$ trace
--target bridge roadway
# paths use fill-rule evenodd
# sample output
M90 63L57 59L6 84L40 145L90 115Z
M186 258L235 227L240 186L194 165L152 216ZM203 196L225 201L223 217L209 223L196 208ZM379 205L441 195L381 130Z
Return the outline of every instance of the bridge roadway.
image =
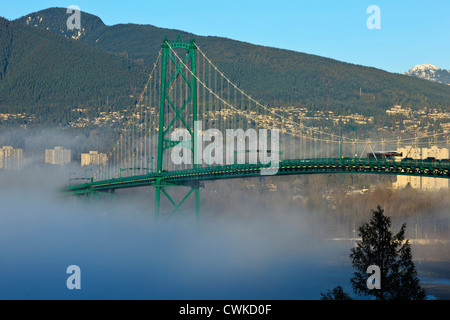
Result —
M154 172L142 175L130 176L73 185L60 190L75 195L83 195L94 192L113 192L117 189L130 188L142 186L153 186L157 184L168 186L173 185L198 186L200 182L211 180L257 177L264 175L286 175L332 173L343 173L347 172L377 174L386 174L450 178L450 162L442 162L438 161L430 162L422 160L398 161L387 159L351 159L328 158L324 159L307 159L281 160L277 170L270 171L269 165L255 164L238 164L219 166L214 166L158 173Z

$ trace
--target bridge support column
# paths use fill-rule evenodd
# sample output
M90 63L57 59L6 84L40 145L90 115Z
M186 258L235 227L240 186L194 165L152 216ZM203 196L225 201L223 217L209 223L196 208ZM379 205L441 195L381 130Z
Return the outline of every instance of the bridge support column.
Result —
M158 219L160 215L161 197L161 192L175 207L169 217L176 212L183 214L181 207L190 196L194 192L196 211L195 212L198 221L200 209L199 183L196 180L186 184L174 184L169 181L165 181L165 172L172 170L167 161L171 159L165 152L177 145L177 142L171 140L171 134L174 130L182 128L187 130L193 143L191 147L192 154L196 154L196 145L195 126L198 119L197 100L196 53L197 48L193 39L188 43L184 43L179 35L176 41L169 43L167 38L163 39L162 49L161 84L160 88L158 146L156 169L158 175L155 185L155 215ZM167 193L167 187L190 187L190 189L185 197L178 203ZM186 87L186 100L182 101L178 104L170 93L173 86L178 82ZM183 61L178 62L174 49L182 49L186 51L186 56ZM184 68L190 68L192 75L190 75ZM193 168L197 169L197 164L193 164ZM174 72L172 68L176 68ZM169 117L169 113L173 114Z
M160 186L156 186L155 189L155 219L157 219L159 218L160 204L161 192L161 188Z
M167 184L161 181L157 181L157 183L155 186L155 217L157 221L160 216L161 197L161 193L173 204L174 208L171 213L166 217L169 218L177 212L184 216L184 214L181 208L182 206L192 194L194 194L195 200L195 216L198 223L200 216L200 183L192 183L188 185ZM183 197L181 201L177 202L167 191L167 187L186 187L190 188L187 194Z
M198 187L193 190L195 190L196 206L196 219L198 223L200 216L200 191Z

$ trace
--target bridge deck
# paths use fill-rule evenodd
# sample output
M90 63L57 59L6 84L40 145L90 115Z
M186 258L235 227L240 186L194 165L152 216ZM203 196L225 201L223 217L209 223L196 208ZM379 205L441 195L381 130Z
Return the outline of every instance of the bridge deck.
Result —
M330 158L328 159L307 159L285 160L280 161L276 169L268 169L269 165L255 164L238 164L206 167L202 168L138 175L85 183L63 188L62 191L77 195L82 195L91 192L110 192L116 189L155 185L157 181L166 185L191 185L202 181L265 176L270 175L284 175L330 173L342 173L346 172L380 174L422 176L444 178L450 178L450 162L429 162L422 160L400 161L385 159L380 160L372 159L348 159Z

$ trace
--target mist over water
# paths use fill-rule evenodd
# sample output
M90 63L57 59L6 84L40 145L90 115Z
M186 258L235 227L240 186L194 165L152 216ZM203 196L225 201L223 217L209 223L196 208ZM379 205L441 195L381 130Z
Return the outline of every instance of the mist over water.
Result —
M349 257L351 241L329 241L334 235L325 221L311 218L317 216L303 206L282 202L289 196L281 191L272 193L276 205L270 206L272 200L259 201L269 194L235 187L242 183L237 180L226 182L212 182L200 191L202 204L200 220L197 224L192 210L184 216L177 213L167 219L163 216L156 222L154 212L154 188L146 187L118 191L113 198L104 198L88 201L60 195L58 188L68 185L70 173L76 172L76 177L91 177L95 170L89 171L77 164L62 167L43 164L43 149L61 145L72 150L73 154L98 149L93 135L68 137L49 130L22 138L15 132L1 137L1 144L24 148L30 160L21 172L0 170L0 299L320 299L320 293L341 285L347 293L352 293L350 281L353 271ZM66 271L71 264L81 268L81 290L69 290L65 284L69 276ZM436 281L433 264L425 275L430 282ZM172 196L181 199L186 193L176 188L170 190ZM172 211L173 205L163 200L161 211ZM286 179L279 177L275 182L290 183ZM448 222L448 212L443 212L444 222ZM213 193L222 188L232 192ZM256 185L263 182L256 178L251 182ZM448 270L448 262L438 266ZM223 209L224 200L231 205ZM438 250L429 259L440 255ZM409 225L417 223L412 218ZM19 145L13 141L17 138Z
M202 212L199 224L187 214L185 218L177 214L167 220L155 220L153 209L154 190L150 188L137 189L126 195L118 195L113 199L100 199L92 202L62 197L56 188L67 184L70 168L29 166L21 172L2 172L0 178L0 299L319 299L321 293L340 284L349 291L347 284L352 272L350 264L336 266L334 258L349 255L348 246L341 246L325 241L319 226L312 226L301 213L269 212L256 206L254 211L222 213ZM78 265L81 270L81 290L68 290L66 268L71 265Z

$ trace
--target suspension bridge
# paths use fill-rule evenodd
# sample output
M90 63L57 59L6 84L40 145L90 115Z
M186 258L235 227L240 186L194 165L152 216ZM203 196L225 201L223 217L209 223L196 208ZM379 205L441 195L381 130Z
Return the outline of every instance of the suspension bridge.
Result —
M425 176L450 179L450 162L409 159L406 153L400 158L380 156L375 150L389 150L408 145L412 148L422 145L449 145L449 139L445 134L426 133L420 137L374 141L358 139L356 127L348 126L355 134L355 138L326 132L316 127L304 126L301 117L278 108L263 105L245 92L223 74L194 41L183 42L179 36L174 42L164 39L155 63L134 110L130 110L119 139L109 152L107 159L89 180L85 179L80 183L63 188L65 193L87 197L97 194L110 194L119 189L151 186L155 188L155 215L159 215L162 196L174 206L173 212L179 211L188 198L195 197L196 215L200 212L200 190L205 181L254 177L269 175L286 175L352 172L364 173ZM168 193L170 187L185 187L189 190L180 202ZM227 145L223 145L226 136Z

